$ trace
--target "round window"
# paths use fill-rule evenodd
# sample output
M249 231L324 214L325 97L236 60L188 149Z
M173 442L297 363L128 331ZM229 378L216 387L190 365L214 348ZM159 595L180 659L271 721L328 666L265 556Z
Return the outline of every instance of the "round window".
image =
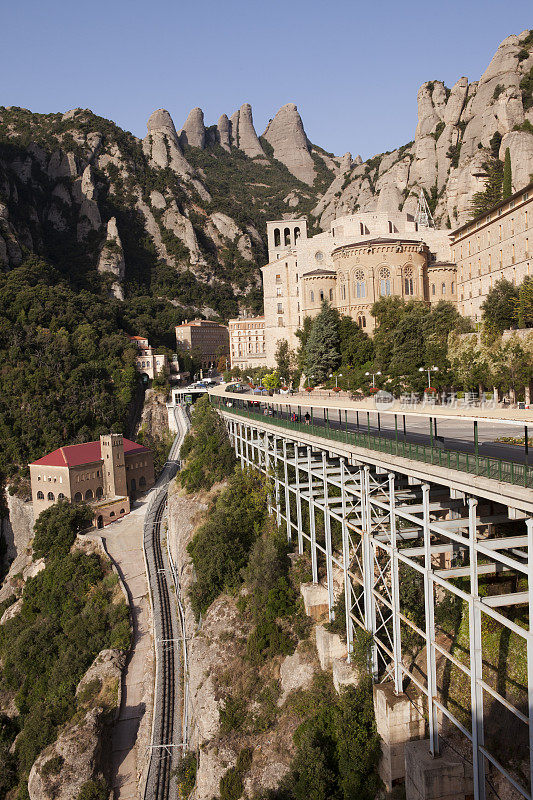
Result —
M409 278L413 276L413 270L411 266L406 266L404 269L404 275Z
M323 259L323 254L320 250L315 253L315 257L316 261L321 262Z
M386 267L380 269L379 274L380 279L386 279L390 278L390 270Z
M361 269L355 271L355 279L356 281L360 281L364 280L364 274L363 270L359 270Z

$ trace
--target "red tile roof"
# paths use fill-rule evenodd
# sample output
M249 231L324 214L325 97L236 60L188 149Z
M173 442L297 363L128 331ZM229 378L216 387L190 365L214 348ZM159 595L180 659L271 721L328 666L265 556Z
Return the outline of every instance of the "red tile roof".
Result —
M64 467L62 466L73 467L97 462L101 460L100 440L81 444L66 446L60 448L31 463L34 465ZM125 438L123 440L125 454L134 453L149 452L148 448Z

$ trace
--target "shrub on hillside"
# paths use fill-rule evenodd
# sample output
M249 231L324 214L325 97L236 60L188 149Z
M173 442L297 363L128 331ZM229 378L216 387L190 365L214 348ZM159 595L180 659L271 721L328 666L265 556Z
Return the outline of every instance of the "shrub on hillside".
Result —
M231 474L235 463L235 458L224 424L219 416L209 403L209 398L206 396L197 401L193 411L191 429L184 439L179 456L185 460L185 466L178 475L182 486L189 492L193 492L203 489L209 489L216 483Z
M194 611L197 616L204 612L215 598L223 591L235 591L242 582L241 571L246 565L252 544L259 535L262 528L266 512L266 492L259 473L250 469L242 470L238 465L229 479L227 488L223 490L212 504L204 524L198 529L187 548L195 567L196 581L191 589L190 596Z
M42 557L46 558L64 555L68 553L76 538L77 533L91 524L93 514L91 508L85 504L72 505L66 500L57 503L41 512L34 525L34 536L33 547L34 555L38 558Z

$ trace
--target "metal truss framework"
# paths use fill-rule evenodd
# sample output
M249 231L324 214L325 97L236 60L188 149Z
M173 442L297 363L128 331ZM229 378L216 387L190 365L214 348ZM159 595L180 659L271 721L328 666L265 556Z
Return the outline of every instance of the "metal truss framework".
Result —
M330 621L334 618L334 571L340 577L344 593L348 654L352 653L356 625L372 633L370 668L374 681L393 680L396 693L402 692L405 679L412 680L426 700L430 753L439 755L439 737L445 719L457 727L471 743L475 800L486 799L486 765L489 760L524 798L532 798L531 778L525 788L485 746L484 697L488 694L528 729L530 777L533 773L533 637L530 622L533 618L533 519L525 520L525 534L494 537L494 525L510 521L500 508L485 510L486 501L475 496L456 496L444 486L412 480L391 463L390 472L363 462L360 455L351 458L335 453L334 445L302 443L290 430L275 431L223 411L231 442L241 463L258 469L271 478L273 491L269 498L269 512L275 515L278 526L285 526L289 543L295 538L300 555L309 543L313 583L319 581L319 560L324 564ZM527 696L520 709L491 685L484 673L482 630L484 615L516 635L527 653ZM469 654L465 664L449 651L436 636L435 619L436 597L447 591L468 608ZM465 675L470 687L470 725L466 725L438 698L437 665L443 658ZM400 608L400 569L402 564L417 572L424 585L424 629L409 619ZM402 631L409 628L422 638L426 654L425 677L407 666L402 649ZM504 574L515 577L521 591L480 597L478 577ZM520 606L529 610L528 624L523 627L501 612ZM331 529L336 522L342 533L342 548L332 551ZM324 520L318 537L317 514ZM305 510L307 525L302 525Z

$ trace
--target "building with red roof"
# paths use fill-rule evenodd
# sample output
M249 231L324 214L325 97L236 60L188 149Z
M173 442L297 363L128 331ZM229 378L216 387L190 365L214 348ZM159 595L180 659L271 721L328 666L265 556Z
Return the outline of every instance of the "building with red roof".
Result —
M147 337L135 336L129 336L130 341L136 345L139 350L139 354L136 358L136 366L139 371L147 379L153 380L156 375L157 375L168 366L168 360L166 354L157 354L153 352L153 348L149 344Z
M131 504L139 494L146 492L154 483L154 469L152 453L148 448L125 438L120 434L107 434L96 441L80 444L63 446L42 457L29 465L35 517L59 500L69 500L73 502L88 501L94 508L94 519L96 527L101 527L129 513Z

